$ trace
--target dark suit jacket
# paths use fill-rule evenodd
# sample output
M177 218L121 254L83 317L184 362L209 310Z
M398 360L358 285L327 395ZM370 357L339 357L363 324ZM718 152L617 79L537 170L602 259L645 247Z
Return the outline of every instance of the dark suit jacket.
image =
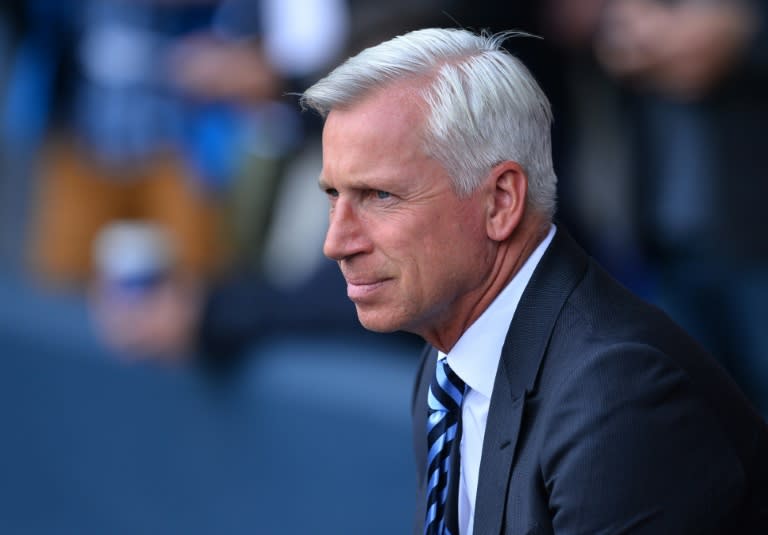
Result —
M768 534L768 428L729 378L697 344L661 312L633 296L591 260L563 230L559 229L527 286L506 337L492 395L482 456L474 522L474 534L621 534L678 535L711 533ZM426 394L437 351L427 347L414 392L414 436L419 484L415 533L423 530L424 504Z

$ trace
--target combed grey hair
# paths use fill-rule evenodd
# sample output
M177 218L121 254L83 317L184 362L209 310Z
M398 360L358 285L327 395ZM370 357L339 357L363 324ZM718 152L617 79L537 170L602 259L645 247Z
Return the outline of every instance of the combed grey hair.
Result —
M307 90L301 97L301 107L314 109L324 118L332 109L350 106L372 92L395 82L421 78L425 80L421 95L428 109L424 133L425 151L440 162L454 179L455 190L461 195L472 194L493 166L510 159L521 165L528 175L528 204L551 220L555 211L557 179L552 166L551 137L552 112L549 101L528 70L519 60L502 48L503 41L515 33L478 34L462 29L432 29L413 31L367 49L350 58Z

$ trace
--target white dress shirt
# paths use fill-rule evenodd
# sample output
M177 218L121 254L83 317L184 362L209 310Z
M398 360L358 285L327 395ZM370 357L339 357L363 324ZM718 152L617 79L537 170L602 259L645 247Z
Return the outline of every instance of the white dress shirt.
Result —
M461 535L471 535L473 531L473 520L483 442L491 396L504 341L521 296L542 256L551 242L556 230L553 224L546 238L541 242L514 277L476 321L466 330L448 354L439 351L438 359L447 358L449 366L468 386L462 405L462 431L460 447L461 471L459 485L459 531Z

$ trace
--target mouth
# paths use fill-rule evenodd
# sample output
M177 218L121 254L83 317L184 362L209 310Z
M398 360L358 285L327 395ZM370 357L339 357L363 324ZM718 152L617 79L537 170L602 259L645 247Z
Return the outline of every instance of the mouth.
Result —
M355 302L366 299L375 293L384 286L389 279L381 279L379 280L347 280L347 294L350 300Z

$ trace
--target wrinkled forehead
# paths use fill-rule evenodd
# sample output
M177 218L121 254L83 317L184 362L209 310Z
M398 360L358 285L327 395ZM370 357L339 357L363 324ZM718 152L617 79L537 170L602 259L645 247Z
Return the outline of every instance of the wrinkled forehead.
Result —
M349 105L332 109L326 118L323 130L323 147L343 137L346 143L366 142L371 144L372 149L388 141L393 145L400 141L418 145L421 149L423 144L426 116L426 107L420 94L411 86L396 85L384 87Z
M362 90L344 103L340 103L329 110L326 118L336 111L361 110L369 110L373 107L379 107L384 109L395 107L400 109L401 113L418 112L425 118L429 111L428 100L431 88L434 81L434 76L418 75L392 81L373 87Z

